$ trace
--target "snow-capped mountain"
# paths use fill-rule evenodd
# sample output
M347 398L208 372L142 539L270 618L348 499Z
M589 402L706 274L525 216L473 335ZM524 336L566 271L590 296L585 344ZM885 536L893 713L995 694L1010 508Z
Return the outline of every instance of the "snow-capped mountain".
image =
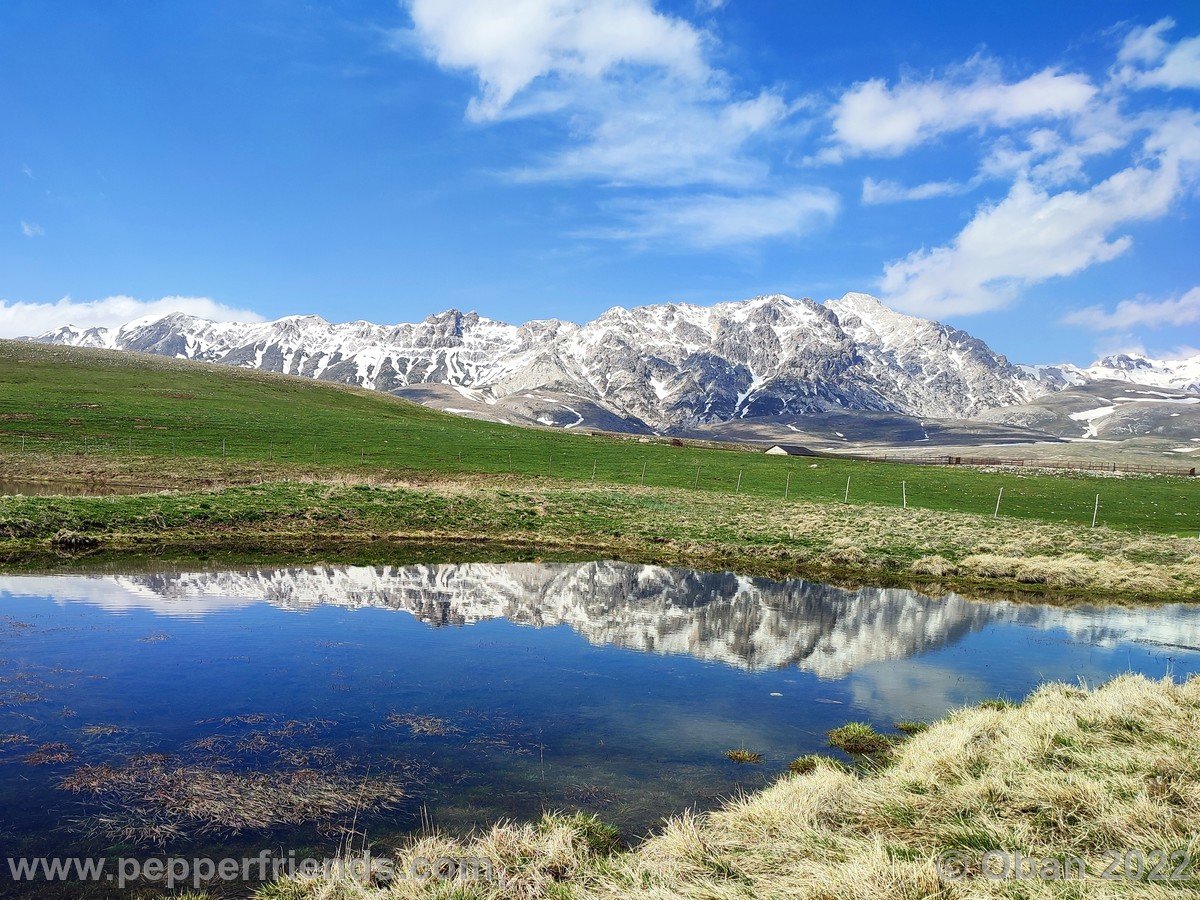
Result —
M1015 366L965 331L892 311L870 295L852 293L824 303L775 295L705 307L676 303L627 309L617 307L582 325L547 318L516 326L451 309L415 324L331 323L317 316L296 316L255 324L219 323L180 314L138 320L114 329L64 327L33 339L54 344L141 351L329 380L402 395L451 411L497 420L640 431L667 431L735 420L844 409L882 411L932 418L967 418L994 407L1024 402L1047 390L1039 375Z
M1188 358L1157 360L1138 354L1127 353L1103 357L1089 367L1057 366L1048 370L1060 375L1065 383L1075 385L1104 380L1121 381L1182 391L1200 392L1200 355Z

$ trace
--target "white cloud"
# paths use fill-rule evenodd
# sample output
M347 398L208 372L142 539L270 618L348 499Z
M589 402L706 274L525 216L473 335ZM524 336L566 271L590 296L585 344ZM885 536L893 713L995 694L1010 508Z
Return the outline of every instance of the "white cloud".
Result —
M870 177L863 178L861 201L865 205L874 205L897 202L928 199L938 197L958 195L968 190L970 186L962 183L951 181L928 182L909 187L887 180L876 180Z
M491 0L407 0L417 38L427 54L443 67L475 72L482 93L470 102L468 116L479 121L499 118L517 94L539 78L598 78L623 65L655 67L688 80L705 80L710 72L702 56L703 35L686 21L656 12L649 0L512 0L502 3Z
M517 0L503 4L487 0L407 0L413 23L412 39L441 67L467 71L475 75L480 91L467 106L467 118L479 122L553 115L562 121L564 144L513 173L520 180L594 179L613 184L651 184L658 187L702 184L747 187L764 179L769 166L751 151L755 141L772 135L793 110L772 90L735 94L728 74L708 65L704 50L716 40L684 19L657 11L652 0Z
M599 232L599 236L622 239L639 243L677 243L701 249L743 245L770 239L795 238L815 230L831 221L839 212L840 202L837 194L822 188L803 188L775 195L736 196L708 194L623 205L627 221L624 226Z
M822 160L835 162L846 156L871 155L896 156L942 134L973 127L1006 126L1043 119L1060 119L1081 113L1092 101L1098 90L1084 74L1062 74L1051 67L1017 82L1005 82L994 65L978 57L946 78L921 81L902 80L893 87L879 77L858 83L844 93L832 109L833 145L822 154Z
M96 301L75 301L68 297L52 303L0 301L0 338L34 336L68 324L81 328L117 326L139 318L165 316L175 311L217 321L262 322L262 317L249 310L233 308L204 297L166 297L156 300L145 301L125 296L113 296Z
M1110 312L1099 306L1086 307L1067 314L1062 320L1063 324L1077 325L1094 331L1118 331L1139 327L1183 326L1200 323L1200 287L1194 287L1180 297L1157 301L1144 297L1122 301Z
M1163 18L1152 25L1131 30L1124 41L1118 55L1119 66L1114 73L1114 80L1137 88L1200 88L1200 35L1182 39L1172 45L1163 35L1176 25L1173 19Z
M1200 154L1200 114L1188 111L1165 118L1143 143L1144 159L1086 190L1052 193L1021 176L1001 202L984 205L949 245L917 251L886 266L880 290L895 305L910 312L935 315L974 313L1002 307L1014 298L1021 287L1072 274L1094 264L1113 259L1130 249L1132 238L1113 233L1122 226L1161 217L1170 210L1175 200L1195 183Z
M36 223L23 220L19 223L23 236L31 238L45 235L44 229Z

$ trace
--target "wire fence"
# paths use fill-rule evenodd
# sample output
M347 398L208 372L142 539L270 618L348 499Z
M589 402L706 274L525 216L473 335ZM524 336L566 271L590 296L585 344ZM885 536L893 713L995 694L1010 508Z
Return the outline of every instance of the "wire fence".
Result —
M961 456L957 455L927 455L923 456L878 454L849 454L837 458L850 458L870 461L921 466L1015 467L1037 469L1075 471L1104 474L1143 474L1182 477L1196 477L1198 468L1162 467L1119 461L1095 462L1015 458Z

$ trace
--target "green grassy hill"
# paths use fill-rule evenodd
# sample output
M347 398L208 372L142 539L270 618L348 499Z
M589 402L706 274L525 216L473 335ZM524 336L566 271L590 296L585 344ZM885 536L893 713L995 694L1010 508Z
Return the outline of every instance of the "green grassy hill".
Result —
M504 473L552 479L655 486L783 499L842 502L850 478L850 503L900 506L903 481L910 507L991 515L1002 487L1001 515L1066 523L1073 529L1090 526L1096 493L1101 495L1099 522L1110 527L1178 534L1200 534L1200 480L1180 478L1112 478L979 472L975 470L891 465L848 460L769 457L759 453L671 446L666 443L528 429L480 422L440 413L384 395L307 380L146 356L0 341L0 448L10 477L55 471L55 459L140 460L163 472L186 472L201 461L236 477L239 467L254 464L257 472L396 476Z

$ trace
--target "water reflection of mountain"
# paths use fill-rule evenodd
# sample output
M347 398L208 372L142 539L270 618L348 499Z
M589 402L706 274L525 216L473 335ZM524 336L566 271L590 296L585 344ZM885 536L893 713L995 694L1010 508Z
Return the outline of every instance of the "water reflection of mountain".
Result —
M151 608L160 613L196 615L214 609L264 600L285 609L304 610L323 604L403 610L434 626L461 626L497 617L537 627L566 624L596 644L611 644L640 651L687 655L750 669L798 667L824 677L838 677L872 662L903 658L944 646L992 623L1018 624L1040 629L1063 629L1074 638L1099 645L1134 640L1193 647L1200 645L1200 607L1179 605L1156 608L1072 608L976 602L952 594L934 599L909 590L869 588L850 590L799 580L785 582L613 562L573 564L510 563L382 567L318 567L225 572L42 578L0 577L0 593L37 594L96 603L111 609Z

